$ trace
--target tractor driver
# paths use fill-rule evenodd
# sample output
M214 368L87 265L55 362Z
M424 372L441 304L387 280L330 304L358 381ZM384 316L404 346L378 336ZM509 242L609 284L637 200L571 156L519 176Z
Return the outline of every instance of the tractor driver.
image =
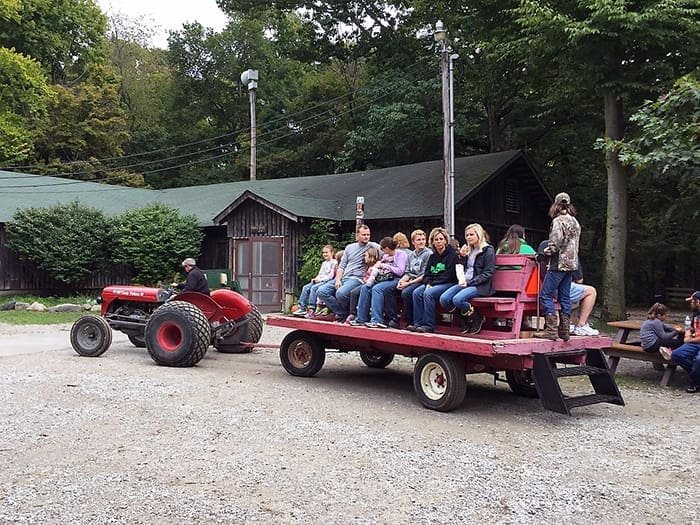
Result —
M186 282L177 286L183 292L191 291L198 292L208 295L210 294L206 276L196 265L195 259L191 258L187 258L182 262L182 266L187 275Z

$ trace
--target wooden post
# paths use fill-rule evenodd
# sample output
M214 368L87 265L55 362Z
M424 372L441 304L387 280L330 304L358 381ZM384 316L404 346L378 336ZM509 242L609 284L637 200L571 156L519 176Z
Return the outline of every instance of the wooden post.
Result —
M356 230L364 224L364 196L356 196Z

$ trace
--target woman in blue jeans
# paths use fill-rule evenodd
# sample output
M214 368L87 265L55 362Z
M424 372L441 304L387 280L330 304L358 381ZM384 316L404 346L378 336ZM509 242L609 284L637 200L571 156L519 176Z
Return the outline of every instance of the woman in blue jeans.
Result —
M458 283L447 290L440 296L440 305L446 310L458 310L463 321L463 332L475 334L481 330L484 320L483 315L476 311L469 302L472 298L480 296L492 296L495 292L492 279L495 269L495 250L487 241L485 232L481 224L469 224L465 229L465 237L466 243L460 251L460 259L456 269Z
M414 324L409 325L406 329L416 332L434 332L436 324L435 317L437 301L442 293L457 283L456 270L458 255L449 243L449 235L445 229L440 227L432 230L429 237L429 242L432 247L433 253L428 260L422 280L422 284L413 291L413 310Z

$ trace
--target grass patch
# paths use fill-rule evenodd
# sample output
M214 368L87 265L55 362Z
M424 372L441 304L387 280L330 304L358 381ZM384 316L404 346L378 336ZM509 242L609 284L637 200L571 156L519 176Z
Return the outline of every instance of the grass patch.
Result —
M0 311L0 323L16 325L49 325L56 324L71 323L89 312L40 312L18 311L12 311Z
M5 311L0 311L0 323L19 325L49 325L56 324L71 323L89 312L85 311L79 312L37 312L22 310L9 310ZM88 303L94 304L96 296L80 296L60 297L52 296L48 297L28 296L5 296L0 298L0 304L6 304L12 302L21 302L29 304L36 302L43 304L48 307L55 306L68 303L82 305Z

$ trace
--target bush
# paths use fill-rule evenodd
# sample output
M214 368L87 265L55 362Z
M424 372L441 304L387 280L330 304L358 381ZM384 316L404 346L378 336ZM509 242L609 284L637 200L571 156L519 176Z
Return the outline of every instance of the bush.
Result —
M109 260L112 241L112 231L110 223L101 210L81 205L77 200L69 204L60 204L46 208L27 208L16 212L7 227L9 237L8 246L18 253L22 259L31 261L58 281L71 285L76 285L89 276L91 272L101 267L105 261Z
M129 210L114 220L115 244L114 248L115 262L130 264L136 272L134 282L150 285L154 285L161 281L171 282L174 273L178 270L183 259L187 257L198 257L203 234L194 215L181 215L177 209L161 204L152 204L137 210Z
M304 285L317 275L323 260L321 253L323 246L329 244L334 246L336 251L339 249L338 242L338 237L335 231L336 223L329 220L317 220L312 222L310 229L310 233L305 237L301 243L301 266L298 274L300 285Z

